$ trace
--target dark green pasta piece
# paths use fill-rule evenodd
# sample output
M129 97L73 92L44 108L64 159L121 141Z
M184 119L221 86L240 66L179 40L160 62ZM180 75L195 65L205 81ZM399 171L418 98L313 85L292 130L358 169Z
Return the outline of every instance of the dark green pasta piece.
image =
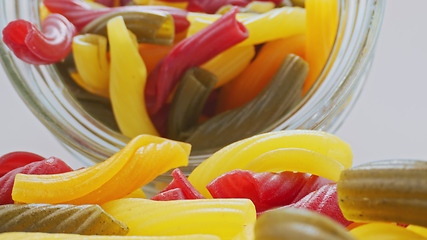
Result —
M126 235L129 230L125 224L115 219L107 213L98 205L74 205L60 204L56 205L46 204L9 204L0 206L0 233L5 232L35 232L58 233L70 233L86 235Z
M279 208L262 213L255 223L255 240L290 240L299 239L322 240L355 240L355 238L341 225L328 217L311 210L303 209L298 209L290 207L291 208Z
M238 140L263 132L270 131L272 126L282 119L286 118L286 114L290 112L302 99L302 86L308 72L308 64L301 58L295 55L290 54L284 61L278 71L267 86L263 89L257 97L242 107L224 112L214 117L197 127L189 136L185 141L192 144L193 153L196 152L201 154L216 150Z
M106 26L109 19L118 16L122 16L128 29L136 35L138 42L158 44L169 45L173 43L175 32L173 19L171 15L165 12L155 11L148 11L129 10L127 11L120 11L107 13L93 20L82 29L81 34L90 33L107 36L107 30Z
M168 138L179 140L184 140L184 132L196 126L206 101L214 86L217 81L217 77L208 71L200 68L194 67L187 70L180 82L174 95L170 108L168 120Z

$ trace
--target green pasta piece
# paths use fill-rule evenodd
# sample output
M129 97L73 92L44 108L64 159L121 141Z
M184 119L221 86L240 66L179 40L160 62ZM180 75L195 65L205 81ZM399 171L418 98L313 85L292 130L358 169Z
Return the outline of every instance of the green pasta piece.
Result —
M208 152L214 151L231 143L254 135L263 132L270 131L270 128L280 120L286 118L286 114L290 112L302 99L302 86L308 72L308 64L301 58L291 53L284 61L278 71L267 86L263 89L257 97L245 105L239 108L224 112L210 119L196 128L185 141L192 144L192 151L201 154Z
M8 204L0 206L0 233L5 232L35 232L58 233L70 233L86 235L126 235L129 230L125 224L115 219L107 213L98 205L74 205L60 204L56 205L44 204Z
M304 8L305 6L305 0L291 0L292 5L295 7L300 7Z
M415 160L385 160L367 163L345 170L341 174L337 186L339 205L344 215L348 220L362 222L378 221L387 222L394 222L418 225L427 227L427 162Z
M107 29L106 27L108 20L117 16L122 16L128 29L136 35L138 42L168 45L172 45L175 36L174 21L171 15L165 12L155 11L144 11L130 10L128 11L120 11L108 13L101 16L92 21L83 28L81 32L82 34L87 33L99 34L107 37Z
M328 217L307 209L285 208L280 208L268 211L260 215L255 224L255 240L288 240L301 239L324 240L355 240L355 238L341 225Z
M208 71L200 68L194 67L187 70L180 82L174 95L170 108L168 119L168 138L179 140L185 140L185 131L186 131L197 125L197 123L207 99L217 81L217 77Z

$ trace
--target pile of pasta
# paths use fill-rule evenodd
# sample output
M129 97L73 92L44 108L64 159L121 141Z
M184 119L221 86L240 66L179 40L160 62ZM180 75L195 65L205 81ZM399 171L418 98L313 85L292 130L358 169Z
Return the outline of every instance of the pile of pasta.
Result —
M119 2L98 1L108 6L87 0L44 0L41 10L42 26L40 31L32 24L23 20L13 22L3 30L4 41L22 60L32 64L64 64L64 59L72 58L67 64L68 74L82 89L111 103L113 116L104 116L124 135L131 138L141 134L148 134L191 143L194 151L218 149L233 142L261 132L282 119L300 102L316 80L327 60L333 45L338 24L338 0L308 0L300 6L287 6L279 1L253 1L249 0L233 1L127 1L123 7Z
M374 162L352 167L352 151L348 144L336 136L326 132L305 130L290 130L257 135L231 144L214 153L187 176L178 168L187 165L191 148L190 144L149 135L141 135L134 138L124 148L104 162L82 169L72 170L61 160L54 158L44 159L34 154L15 152L0 157L0 168L4 174L0 178L0 222L0 239L72 239L84 236L88 239L108 239L121 237L126 239L320 239L427 239L426 231L425 206L427 191L425 187L427 162L413 160L391 160ZM141 189L160 175L171 170L172 179L168 186L159 187L157 194L148 198Z

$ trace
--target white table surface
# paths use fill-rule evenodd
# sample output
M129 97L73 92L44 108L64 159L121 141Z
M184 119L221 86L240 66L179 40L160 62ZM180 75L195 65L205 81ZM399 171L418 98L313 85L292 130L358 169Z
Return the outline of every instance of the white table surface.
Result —
M427 29L426 25L427 21L427 0L410 0L406 1L388 0L382 30L377 44L376 55L368 80L360 97L347 119L336 134L352 146L354 154L354 160L356 164L368 161L395 158L413 158L427 160ZM36 118L27 108L12 88L3 69L0 69L0 143L0 155L13 151L22 150L34 152L44 156L56 156L66 161L74 168L84 166L63 148L55 138Z

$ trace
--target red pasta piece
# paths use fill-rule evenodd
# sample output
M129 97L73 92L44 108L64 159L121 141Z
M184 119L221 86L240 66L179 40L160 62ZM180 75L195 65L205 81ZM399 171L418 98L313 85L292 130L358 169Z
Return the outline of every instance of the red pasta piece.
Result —
M132 1L133 0L122 0L118 1L118 3L115 2L118 0L96 0L94 1L108 7L114 7L116 3L117 4L120 4L120 6L124 6L128 4L128 3Z
M287 205L291 203L305 185L310 175L303 173L286 172L278 173L265 172L263 173L256 173L245 170L234 170L220 176L207 185L207 189L211 194L213 198L246 198L251 199L255 206L258 213L274 208Z
M33 162L44 160L45 158L41 156L34 153L23 151L15 151L17 152L12 152L5 154L4 155L0 157L0 177L1 177L7 173L12 170L26 165Z
M182 190L179 188L174 188L163 192L161 192L152 197L151 200L164 201L179 200L183 200L187 199L184 194Z
M181 170L177 168L177 169L173 170L171 174L173 178L173 179L169 185L159 193L163 193L176 189L180 189L184 196L184 199L204 199L203 195L196 190L193 185L189 182L187 178ZM175 192L173 192L173 194L178 194Z
M82 0L44 0L43 2L46 7L50 12L57 13L64 15L67 19L75 25L78 30L81 30L82 28L93 20L107 13L118 11L148 11L146 10L164 11L168 13L173 17L175 26L175 32L177 33L181 32L185 30L189 27L190 23L187 19L187 11L182 9L172 7L164 6L125 6L110 8L92 9L91 6Z
M6 174L0 178L0 205L13 203L12 197L11 195L15 177L17 173L26 174L54 174L68 172L74 170L60 159L53 157L40 161L30 163L22 167L14 169Z
M252 1L250 0L214 0L216 1L208 0L190 0L188 1L187 10L188 10L192 12L203 12L212 14L217 12L222 6L229 5L244 7Z
M40 65L43 64L50 64L58 62L65 58L71 51L72 38L76 33L76 29L73 24L68 21L65 17L59 14L50 14L43 22L41 31L37 29L35 25L25 20L20 19L10 22L3 30L3 41L12 51L18 58L27 63Z
M187 69L203 64L221 52L242 41L248 37L248 32L244 25L236 20L237 8L233 8L214 23L188 38L177 44L166 57L162 60L148 77L145 92L145 98L148 112L152 119L156 119L155 115L157 115L166 104L169 96ZM156 121L152 121L158 129L163 128Z
M316 191L312 192L297 202L286 207L302 208L315 211L330 217L336 221L344 226L348 226L351 222L344 217L338 204L338 200L337 193L336 183L333 183L325 185Z
M333 183L333 181L325 178L320 177L315 175L311 175L307 180L304 186L297 195L292 202L293 203L294 203L300 200L310 193L319 189L325 185L332 183Z

